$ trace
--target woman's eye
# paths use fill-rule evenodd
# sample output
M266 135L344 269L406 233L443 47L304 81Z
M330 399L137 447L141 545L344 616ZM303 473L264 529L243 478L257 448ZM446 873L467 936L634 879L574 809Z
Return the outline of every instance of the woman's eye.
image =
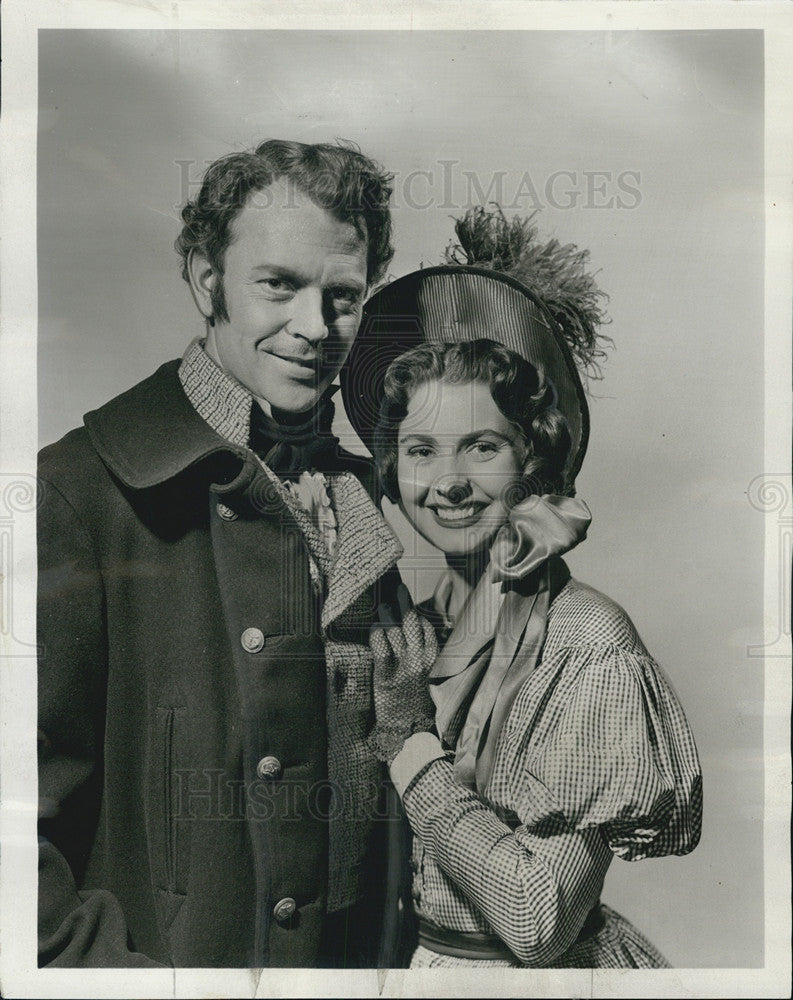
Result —
M470 450L475 457L482 458L488 458L497 453L498 447L492 442L484 440L475 442L471 447Z
M429 457L432 453L432 449L428 446L419 445L410 447L407 451L407 454L411 457Z

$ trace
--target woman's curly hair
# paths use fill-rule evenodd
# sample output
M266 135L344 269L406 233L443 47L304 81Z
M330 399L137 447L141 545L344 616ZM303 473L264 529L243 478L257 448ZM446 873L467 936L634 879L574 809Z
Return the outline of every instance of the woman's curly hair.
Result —
M207 260L221 279L216 285L212 297L213 313L220 320L228 319L222 280L225 252L232 241L232 224L252 194L266 188L278 178L285 177L320 206L341 221L351 223L367 244L367 279L370 286L381 280L393 256L392 229L389 205L394 177L350 142L311 144L282 140L267 140L252 150L229 154L214 161L206 170L198 196L186 203L181 213L184 226L174 245L182 260L182 277L188 281L188 257L195 250Z
M407 413L411 398L420 385L435 380L453 384L479 382L488 385L494 401L503 415L517 427L527 449L519 500L532 493L560 493L566 491L565 470L571 447L571 436L566 420L557 407L555 389L538 368L499 343L484 338L472 341L453 343L425 343L402 354L392 362L386 372L378 422L374 432L373 450L384 491L391 501L397 502L399 498L397 470L399 428Z

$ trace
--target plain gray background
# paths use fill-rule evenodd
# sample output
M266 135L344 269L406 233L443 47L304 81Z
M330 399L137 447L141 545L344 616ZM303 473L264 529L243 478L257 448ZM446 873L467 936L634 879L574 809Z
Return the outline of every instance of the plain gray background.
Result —
M591 391L592 439L578 486L594 517L588 541L568 559L575 574L623 604L679 693L696 735L705 774L705 815L701 845L688 858L612 864L603 898L639 925L676 966L749 967L763 962L763 661L747 648L762 643L762 515L749 499L763 464L763 35L747 31L629 32L70 31L40 32L38 230L39 264L39 430L42 445L56 439L94 408L181 352L202 330L171 246L179 230L178 208L210 159L270 137L354 140L396 174L394 276L437 261L453 230L450 216L485 197L501 199L508 214L539 208L543 232L590 248L613 322L607 331L618 345ZM402 571L420 598L430 589L436 554L416 544L395 517L408 549ZM348 447L356 444L341 414L337 426Z

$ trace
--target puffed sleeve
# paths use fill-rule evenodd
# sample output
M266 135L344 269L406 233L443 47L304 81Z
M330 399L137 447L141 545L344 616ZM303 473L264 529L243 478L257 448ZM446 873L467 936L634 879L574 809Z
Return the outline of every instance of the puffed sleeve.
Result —
M550 819L562 819L570 830L582 831L599 826L613 854L628 860L691 852L699 841L702 810L701 772L696 747L685 714L668 680L646 651L622 648L618 645L598 644L562 650L539 669L548 675L538 687L546 693L541 703L528 709L532 724L518 739L522 779L516 786L516 811L527 826L540 825Z

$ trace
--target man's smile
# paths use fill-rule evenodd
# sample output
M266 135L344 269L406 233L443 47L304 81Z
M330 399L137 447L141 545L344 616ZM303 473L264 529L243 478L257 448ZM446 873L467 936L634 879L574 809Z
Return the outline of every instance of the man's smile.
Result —
M321 372L322 366L320 355L314 353L306 355L301 354L276 353L269 351L260 351L281 362L288 369L290 377L308 380L315 378Z

